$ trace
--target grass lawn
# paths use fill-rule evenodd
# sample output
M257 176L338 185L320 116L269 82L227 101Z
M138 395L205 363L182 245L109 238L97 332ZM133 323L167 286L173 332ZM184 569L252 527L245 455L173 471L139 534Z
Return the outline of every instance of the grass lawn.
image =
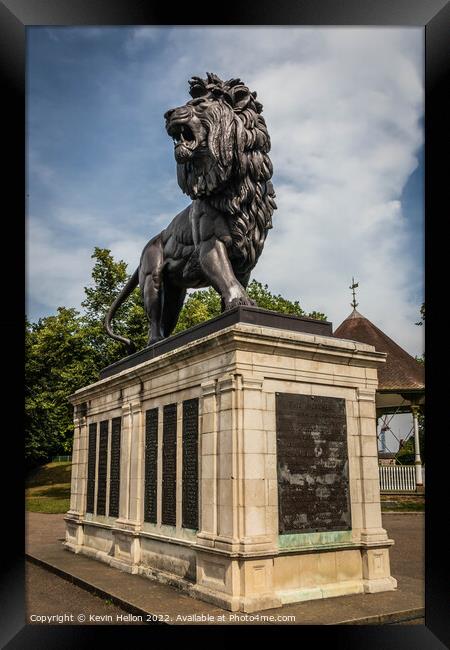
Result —
M55 514L65 513L69 508L70 500L71 462L52 462L33 470L27 478L25 495L26 499L26 508L28 511Z
M382 495L381 502L381 512L421 512L425 511L425 497L415 497L409 498L405 496L398 497L394 495L390 496L386 495Z
M27 478L26 485L26 507L27 511L54 514L66 513L69 509L71 480L71 462L52 462L33 470ZM381 512L391 511L406 512L425 511L425 498L383 494L381 500Z

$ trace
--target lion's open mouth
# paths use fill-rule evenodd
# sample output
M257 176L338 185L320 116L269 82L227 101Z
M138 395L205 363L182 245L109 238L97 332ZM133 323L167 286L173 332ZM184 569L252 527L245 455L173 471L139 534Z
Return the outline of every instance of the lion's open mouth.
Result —
M169 134L173 139L176 146L182 144L185 146L192 148L196 146L196 139L191 128L188 124L184 123L178 123L170 126L169 130Z
M180 121L175 121L170 124L167 129L168 134L173 138L175 149L175 157L178 162L183 163L193 155L198 143L194 132L192 128L186 120L178 120Z

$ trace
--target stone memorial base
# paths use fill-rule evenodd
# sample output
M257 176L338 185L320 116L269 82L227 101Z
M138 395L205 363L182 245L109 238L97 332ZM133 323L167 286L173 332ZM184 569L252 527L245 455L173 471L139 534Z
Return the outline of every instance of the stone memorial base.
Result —
M251 308L241 308L127 358L103 371L101 380L76 392L70 399L76 408L70 509L66 516L66 549L103 561L119 569L180 587L192 595L232 611L251 612L309 599L396 589L396 580L390 576L389 540L381 522L375 411L377 368L386 355L365 344L332 338L331 324L279 315Z

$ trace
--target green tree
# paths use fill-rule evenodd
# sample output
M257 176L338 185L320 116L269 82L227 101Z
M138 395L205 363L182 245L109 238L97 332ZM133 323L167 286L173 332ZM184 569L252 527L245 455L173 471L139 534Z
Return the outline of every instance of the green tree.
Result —
M415 454L414 437L412 434L409 439L404 444L397 454L398 461L402 464L414 464L415 460ZM425 407L422 406L418 416L420 452L422 463L425 463ZM420 320L414 324L420 326L424 325L425 320L425 303L422 303L420 310ZM421 356L415 356L416 361L422 365L425 365L425 353Z
M72 410L67 397L78 388L97 379L97 368L92 361L91 349L78 313L75 309L59 307L56 315L43 318L36 323L26 322L25 342L26 346L26 368L25 431L25 456L29 466L47 461L52 455L69 452L71 448L73 428L72 423Z
M425 462L425 406L423 406L419 414L418 419L419 430L420 452L423 465ZM422 303L420 310L421 320L415 324L421 326L425 323L425 303ZM416 357L416 360L423 365L425 365L425 351L422 356Z
M418 417L419 432L420 450L422 464L425 464L425 457L426 452L425 441L425 407L422 407L421 411Z
M416 325L421 326L422 326L425 321L425 303L422 303L421 307L420 308L420 315L421 317L419 321L415 323Z
M422 303L421 307L420 308L420 315L421 317L419 321L415 323L416 325L421 326L424 324L425 320L425 303ZM425 362L425 353L420 356L415 357L418 362L422 364L426 363Z
M122 346L105 335L103 321L106 311L127 279L126 265L124 261L115 262L109 250L96 248L93 253L92 283L86 288L82 314L73 308L59 307L56 315L40 319L37 323L26 322L25 341L26 345L25 454L28 466L48 461L54 455L71 452L73 433L73 409L68 400L70 394L81 387L97 381L100 369L124 355ZM118 312L115 326L118 331L126 332L143 345L146 339L145 332L146 320L139 293L137 290Z
M114 261L110 250L96 247L93 253L92 282L86 287L81 313L73 308L59 307L56 314L40 319L37 323L26 322L26 400L25 409L26 417L25 450L27 462L30 466L48 461L54 454L70 453L73 433L72 408L68 400L70 394L84 386L97 381L100 370L126 354L122 344L109 338L104 331L103 322L108 309L128 279L127 268L124 260ZM117 312L114 321L114 329L134 341L139 349L147 345L148 325L139 289L137 287ZM213 288L190 293L181 312L175 332L179 332L221 314L221 299ZM253 280L248 287L248 293L259 307L288 314L305 315L298 301L291 301L269 291L268 286ZM325 315L317 312L311 312L310 317L325 319Z
M264 285L256 280L252 280L248 287L248 294L256 303L259 308L275 311L281 313L290 314L300 316L306 316L320 320L327 320L324 314L315 311L308 314L302 309L298 301L291 301L283 297L279 294L274 294L270 292L267 284Z
M82 319L99 370L120 358L124 353L123 345L107 336L104 330L103 322L107 312L112 303L129 278L126 263L122 260L114 261L110 250L96 247L91 257L94 261L91 286L85 287L85 298L82 304L84 311ZM126 301L119 308L114 319L114 330L118 333L126 336L135 342L138 349L145 346L147 339L147 331L148 325L139 288L136 288Z
M181 312L175 331L177 333L221 314L221 301L219 295L212 287L205 290L200 290L192 292L188 297ZM320 320L326 320L326 316L322 313L314 311L306 315L298 301L291 301L278 294L271 293L267 285L264 285L256 280L252 280L249 284L247 291L250 298L255 301L258 307L282 313L308 317Z
M196 325L221 314L221 301L218 293L211 286L208 289L195 291L189 294L181 311L174 333L177 333Z

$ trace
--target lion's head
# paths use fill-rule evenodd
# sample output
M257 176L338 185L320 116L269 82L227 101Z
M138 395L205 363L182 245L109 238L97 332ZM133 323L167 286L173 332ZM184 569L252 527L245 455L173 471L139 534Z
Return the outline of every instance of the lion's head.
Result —
M215 207L233 217L231 224L235 253L247 265L255 264L263 246L267 230L272 227L271 216L276 207L271 179L273 169L268 153L270 149L270 139L262 113L262 104L256 100L256 92L251 92L240 79L222 80L214 74L207 73L207 79L193 77L189 82L192 99L184 105L166 112L165 116L167 133L174 139L178 182L182 190L193 199L205 199Z

